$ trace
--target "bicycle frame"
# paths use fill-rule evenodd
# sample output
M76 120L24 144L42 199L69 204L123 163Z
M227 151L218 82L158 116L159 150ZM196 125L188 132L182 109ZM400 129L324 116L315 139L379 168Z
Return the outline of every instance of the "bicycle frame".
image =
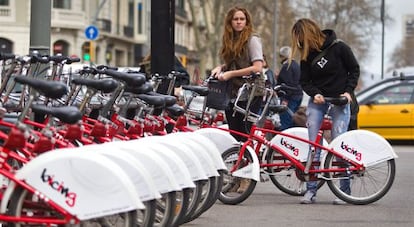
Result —
M308 143L309 145L334 154L335 156L344 160L348 162L350 166L346 168L338 168L326 169L322 166L320 162L312 162L312 165L321 167L317 169L310 169L308 174L319 174L327 172L340 172L362 170L364 169L364 165L356 162L346 157L341 153L315 142L299 137L285 133L269 129L260 128L255 125L253 125L249 134L241 133L236 131L225 129L221 129L223 130L246 137L247 141L243 143L236 163L230 171L232 173L239 169L242 162L242 159L245 154L247 147L253 147L256 157L260 157L260 153L262 145L275 150L291 163L285 163L269 164L263 163L263 159L259 159L259 164L260 168L271 167L283 167L294 166L301 171L305 171L306 166L307 165L296 159L282 149L277 144L273 143L265 138L264 135L266 133L270 133L274 135L280 135L284 136L303 142ZM264 157L267 154L263 154ZM244 177L248 177L247 175Z

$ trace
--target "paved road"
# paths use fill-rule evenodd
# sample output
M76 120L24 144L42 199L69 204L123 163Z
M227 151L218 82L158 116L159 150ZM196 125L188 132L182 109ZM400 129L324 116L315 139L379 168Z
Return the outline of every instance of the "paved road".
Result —
M251 197L241 204L233 206L217 203L197 219L183 226L188 227L209 227L213 226L222 227L243 227L258 226L262 227L289 226L319 227L323 226L336 227L344 226L361 227L373 226L377 227L400 226L414 227L414 146L404 145L393 145L394 148L399 156L397 160L397 167L396 178L393 186L386 196L375 203L361 206L353 205L333 205L331 201L335 198L326 185L318 191L318 199L316 204L308 205L303 205L299 204L299 197L290 196L280 191L270 182L258 183L256 188Z

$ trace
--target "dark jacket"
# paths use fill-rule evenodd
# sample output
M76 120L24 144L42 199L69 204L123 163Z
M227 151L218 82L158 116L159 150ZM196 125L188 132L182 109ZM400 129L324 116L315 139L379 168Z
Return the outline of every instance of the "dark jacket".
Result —
M290 66L288 61L284 60L282 63L282 66L277 80L277 84L286 84L287 86L297 88L294 90L286 90L287 97L301 97L303 96L303 92L300 83L300 74L301 76L300 68L299 64L294 60L292 60Z
M337 97L345 92L352 94L357 85L360 72L359 64L349 46L343 42L339 42L329 48L324 56L313 65L311 65L313 60L320 52L315 50L311 50L306 61L301 60L301 77L300 82L304 91L311 97L317 94L321 94L327 97ZM326 37L326 39L321 49L323 50L330 46L330 45L336 38L336 33L332 30L324 30Z

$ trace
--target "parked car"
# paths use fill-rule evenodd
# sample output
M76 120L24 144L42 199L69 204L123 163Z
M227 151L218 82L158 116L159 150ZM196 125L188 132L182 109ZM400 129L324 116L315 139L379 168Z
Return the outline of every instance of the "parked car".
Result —
M360 110L358 116L358 125L359 129L369 130L377 133L389 140L414 140L414 75L407 76L401 75L402 76L386 79L371 86L356 94L360 106Z

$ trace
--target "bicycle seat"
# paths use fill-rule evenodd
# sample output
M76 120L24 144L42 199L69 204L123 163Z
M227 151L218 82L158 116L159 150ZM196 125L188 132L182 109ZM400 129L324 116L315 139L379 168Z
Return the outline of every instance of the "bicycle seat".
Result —
M165 108L168 113L175 117L181 116L184 115L185 111L184 111L183 107L182 107L177 104L173 104L175 105L169 106Z
M137 87L135 86L129 86L127 85L126 89L125 87L125 92L130 92L136 94L143 94L149 92L153 90L153 85L152 87L151 83L147 82L148 83L142 84L143 85Z
M165 106L170 106L174 105L177 101L177 98L174 96L162 94L152 91L148 92L147 94L155 96L159 96L163 98L164 98L165 104Z
M165 106L165 102L164 98L160 96L156 96L144 94L139 94L137 97L142 100L148 104L153 106L157 108L158 107L163 107Z
M32 105L31 108L33 112L46 115L50 115L55 117L57 118L61 121L68 124L74 124L78 122L78 121L82 119L82 115L78 108L73 106L52 107L47 106L43 105Z
M56 99L58 99L65 95L68 91L67 86L61 82L55 81L50 81L39 79L32 78L24 76L17 76L13 79L18 83L27 85L31 87L43 95L49 98Z
M130 86L139 86L145 83L146 79L145 75L141 74L135 73L130 74L130 73L119 72L114 70L107 69L103 71L105 74L110 76L114 78L115 79L124 81L124 82Z
M112 79L97 80L93 79L80 78L76 78L72 80L72 83L78 85L84 85L90 88L93 88L99 91L101 91L105 93L110 93L114 91L118 86L118 82Z

